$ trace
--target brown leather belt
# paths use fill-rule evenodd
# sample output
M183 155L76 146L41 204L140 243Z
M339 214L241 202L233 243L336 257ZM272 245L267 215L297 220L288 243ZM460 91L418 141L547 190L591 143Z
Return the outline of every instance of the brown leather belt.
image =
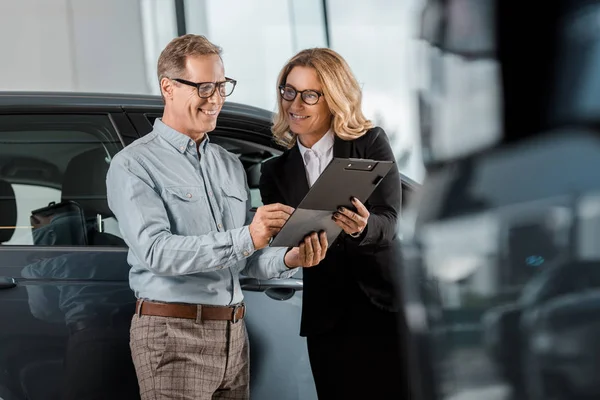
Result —
M141 315L145 315L166 317L192 319L196 320L199 316L201 320L222 320L236 322L244 318L245 314L245 304L241 303L231 306L197 305L191 304L169 303L152 302L152 301L138 299L136 303L136 314Z

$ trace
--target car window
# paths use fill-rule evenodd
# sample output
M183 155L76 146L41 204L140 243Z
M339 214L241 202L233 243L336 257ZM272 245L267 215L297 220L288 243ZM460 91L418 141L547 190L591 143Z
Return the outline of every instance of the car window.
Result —
M67 246L90 245L124 246L116 220L107 205L105 179L111 159L122 147L108 115L2 115L0 122L0 245L60 245Z
M278 150L273 149L254 143L250 140L251 134L248 135L248 140L239 139L228 137L225 131L221 130L217 130L211 137L211 142L221 146L238 157L244 167L250 192L252 207L258 207L263 205L262 199L260 194L259 183L262 163L266 160L280 153Z
M600 288L600 263L592 261L588 262L582 261L569 262L562 262L547 270L543 271L525 285L520 300L521 304L529 306L541 304L559 297L572 294L584 292L588 290L596 290Z

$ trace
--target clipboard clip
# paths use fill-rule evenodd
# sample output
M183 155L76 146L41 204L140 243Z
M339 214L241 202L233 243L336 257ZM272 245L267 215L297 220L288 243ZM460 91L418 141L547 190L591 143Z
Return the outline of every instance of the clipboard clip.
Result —
M346 170L363 171L371 171L377 166L378 162L367 162L369 163L361 162L357 162L355 163L350 160L344 169Z

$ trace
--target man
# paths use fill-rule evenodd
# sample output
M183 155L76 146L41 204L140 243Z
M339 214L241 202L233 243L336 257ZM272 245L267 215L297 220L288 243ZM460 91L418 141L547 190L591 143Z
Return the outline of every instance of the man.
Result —
M326 236L310 235L301 248L259 250L267 246L271 237L278 232L293 211L292 207L276 204L259 208L248 226L244 226L251 205L244 169L236 156L211 143L207 133L215 129L217 117L226 96L232 94L236 81L225 77L220 49L202 36L185 35L170 42L158 59L158 76L165 105L162 120L157 119L152 132L129 146L113 158L107 177L108 202L119 222L123 236L129 247L130 285L139 299L131 327L131 349L142 399L172 398L201 399L249 399L248 339L243 319L245 309L238 273L262 279L290 277L297 267L309 267L317 264L324 258L327 247Z

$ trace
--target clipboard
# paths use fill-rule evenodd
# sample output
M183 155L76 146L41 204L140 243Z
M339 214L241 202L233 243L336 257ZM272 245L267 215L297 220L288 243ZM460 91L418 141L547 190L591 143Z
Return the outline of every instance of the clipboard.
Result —
M355 197L363 203L363 205L394 165L395 161L382 161L365 159L343 158L334 158L322 173L279 232L270 243L270 247L297 247L307 234L314 232L326 231L329 247L343 230L332 220L333 213L341 206L356 211L351 201L351 197Z

